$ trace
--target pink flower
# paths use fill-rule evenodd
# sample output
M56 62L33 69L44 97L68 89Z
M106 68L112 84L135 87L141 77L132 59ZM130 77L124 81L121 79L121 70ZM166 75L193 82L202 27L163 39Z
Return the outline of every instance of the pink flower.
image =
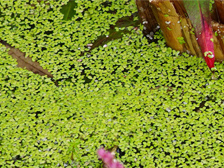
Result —
M103 159L102 160L106 166L108 168L124 168L124 166L119 162L115 159L114 154L111 153L106 151L106 150L103 149L105 148L102 148L98 150L97 153L99 157L99 159Z

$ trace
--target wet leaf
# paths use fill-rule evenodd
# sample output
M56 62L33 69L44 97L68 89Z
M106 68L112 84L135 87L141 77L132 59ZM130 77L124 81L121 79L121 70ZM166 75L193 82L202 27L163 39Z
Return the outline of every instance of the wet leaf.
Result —
M25 53L21 52L20 50L15 48L4 42L3 42L6 47L10 49L9 50L8 54L12 56L13 58L17 60L18 65L16 66L23 68L27 69L27 70L31 71L36 74L43 75L41 76L46 75L49 76L47 77L53 78L53 76L47 69L43 69L39 63L35 61L32 61L32 58L28 57L25 57Z
M70 0L66 5L62 6L61 13L65 14L64 15L63 20L67 20L65 21L70 20L71 20L71 19L76 13L74 10L74 9L77 5L78 4L74 1L76 0Z

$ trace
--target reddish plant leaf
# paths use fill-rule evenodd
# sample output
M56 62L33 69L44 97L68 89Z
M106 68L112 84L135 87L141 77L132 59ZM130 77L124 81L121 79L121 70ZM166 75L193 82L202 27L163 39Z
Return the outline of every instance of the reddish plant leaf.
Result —
M208 66L211 70L214 70L215 69L214 64L215 59L214 50L213 37L213 33L211 25L211 20L209 8L209 0L183 0L186 10L191 21L193 26L194 26L197 39L198 39L198 43L200 47L206 62Z

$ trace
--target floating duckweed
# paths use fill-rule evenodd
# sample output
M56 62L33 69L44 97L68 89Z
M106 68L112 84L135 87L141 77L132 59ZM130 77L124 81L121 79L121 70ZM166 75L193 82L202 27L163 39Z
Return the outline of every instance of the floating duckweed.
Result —
M0 2L1 19L0 34L5 41L13 46L17 46L22 51L39 62L42 67L46 68L54 75L53 79L42 76L16 66L18 62L10 56L4 45L0 44L0 96L0 167L102 167L102 162L97 158L96 150L103 146L108 150L117 146L116 158L128 167L223 167L223 158L221 154L223 147L222 140L223 131L224 94L223 85L224 79L223 75L224 65L220 63L216 63L218 77L216 81L210 79L211 74L208 70L205 62L200 58L192 57L185 53L181 54L166 46L165 41L160 31L155 33L154 38L156 42L148 43L142 32L143 26L139 25L139 31L134 30L135 26L121 37L94 47L94 42L107 33L113 38L109 29L114 26L119 19L137 12L134 0L119 0L95 1L79 0L73 11L77 13L68 20L63 20L64 15L60 11L63 5L67 4L69 0L27 1L29 0L11 1L6 0ZM87 47L92 47L90 51Z
M177 37L177 39L180 44L184 44L185 42L184 38L182 37Z

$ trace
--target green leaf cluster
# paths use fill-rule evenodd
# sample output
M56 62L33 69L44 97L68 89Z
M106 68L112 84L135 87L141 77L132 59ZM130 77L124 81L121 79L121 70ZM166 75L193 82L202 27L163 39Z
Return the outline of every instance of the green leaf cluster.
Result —
M105 45L89 50L85 45L92 44L99 36L106 35L119 18L128 16L137 11L134 0L103 1L103 0L96 1L76 0L77 5L73 10L77 12L70 20L64 21L61 9L68 1L56 1L52 0L40 1L20 0L14 1L2 0L0 4L0 34L1 38L24 52L50 71L54 76L53 80L17 67L16 60L12 59L3 45L0 46L0 119L0 167L99 167L102 163L97 159L96 150L103 146L108 150L117 145L119 149L115 156L127 167L223 167L223 140L224 132L223 128L224 120L223 115L224 111L223 86L224 78L223 74L224 64L216 63L218 79L212 80L205 62L200 58L190 56L171 49L165 45L165 40L159 31L155 34L155 42L149 43L142 33L142 26L137 30L130 26L129 33L125 34L120 38L109 42ZM58 86L53 82L58 81ZM70 158L73 152L73 160Z

